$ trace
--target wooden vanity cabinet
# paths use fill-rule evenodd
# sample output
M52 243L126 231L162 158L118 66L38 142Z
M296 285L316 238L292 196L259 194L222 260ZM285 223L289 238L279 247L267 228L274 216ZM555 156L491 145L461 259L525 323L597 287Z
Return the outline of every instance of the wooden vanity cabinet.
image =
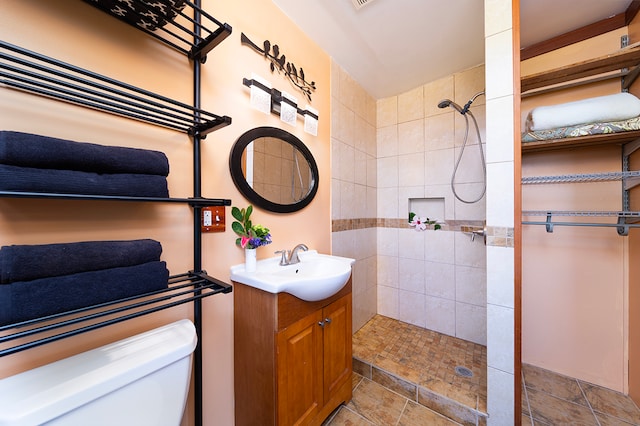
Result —
M320 425L331 412L343 402L348 402L352 395L351 375L352 371L352 321L351 278L344 288L334 296L318 302L306 302L287 293L273 294L234 282L234 322L235 426L253 425L262 426Z

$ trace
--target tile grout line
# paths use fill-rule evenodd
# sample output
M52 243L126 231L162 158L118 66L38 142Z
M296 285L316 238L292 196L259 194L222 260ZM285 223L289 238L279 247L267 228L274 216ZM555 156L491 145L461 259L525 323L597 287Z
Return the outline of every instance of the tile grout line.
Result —
M579 380L575 379L573 379L577 384L591 412L595 419L596 423L597 426L601 426L598 418L590 402L587 397L585 392L581 385Z
M532 426L534 425L533 416L533 415L528 395L524 371L521 372L522 379L522 383L524 390L523 396L524 395L528 410L529 416L530 421Z
M341 407L344 408L362 419L368 423L373 426L378 426L378 425L367 418L363 416L359 413L349 408L348 406L344 405Z
M409 402L409 399L405 398L405 403L395 424L395 426L398 426L399 423L402 418L403 415L406 409Z

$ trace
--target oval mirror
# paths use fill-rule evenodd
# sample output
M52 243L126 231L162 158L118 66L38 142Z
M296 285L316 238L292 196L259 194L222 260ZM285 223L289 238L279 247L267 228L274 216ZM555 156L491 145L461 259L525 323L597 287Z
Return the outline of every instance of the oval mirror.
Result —
M308 205L317 193L319 179L317 165L309 149L294 135L284 130L272 127L259 127L250 130L239 137L232 149L230 157L230 172L237 188L252 204L273 212L286 213L297 211Z

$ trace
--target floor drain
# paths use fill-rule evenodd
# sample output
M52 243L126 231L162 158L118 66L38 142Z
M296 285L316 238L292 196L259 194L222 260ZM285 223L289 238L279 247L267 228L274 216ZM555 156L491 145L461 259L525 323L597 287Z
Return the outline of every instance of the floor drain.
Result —
M461 366L456 366L455 369L455 373L460 376L465 377L473 377L473 372L469 369L465 367Z

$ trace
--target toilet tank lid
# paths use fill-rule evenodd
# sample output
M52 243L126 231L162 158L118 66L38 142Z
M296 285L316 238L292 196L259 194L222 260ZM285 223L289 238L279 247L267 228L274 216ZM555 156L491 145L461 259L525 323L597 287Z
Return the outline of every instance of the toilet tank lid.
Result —
M190 320L184 319L125 339L0 380L0 425L38 424L58 416L141 378L178 360L191 355L197 344L197 337L194 325Z

